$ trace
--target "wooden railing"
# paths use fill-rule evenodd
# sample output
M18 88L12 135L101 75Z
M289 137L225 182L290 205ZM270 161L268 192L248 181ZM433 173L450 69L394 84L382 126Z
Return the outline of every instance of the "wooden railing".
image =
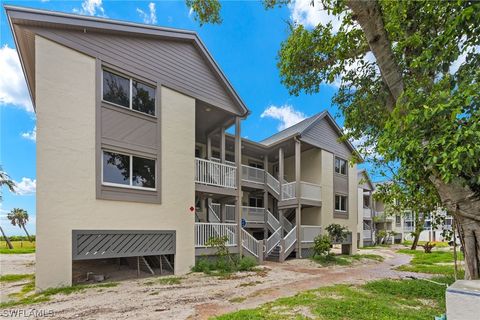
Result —
M226 237L227 240L226 243L227 246L237 246L236 236L237 224L219 223L200 223L196 222L195 225L195 247L207 247L209 239L213 238L217 238Z
M296 196L296 186L296 182L289 182L291 183L286 183L282 185L282 200L287 200L294 199Z
M254 238L253 236L243 229L242 230L242 244L243 248L244 248L253 255L258 258L258 253L259 241Z
M245 165L242 165L242 180L258 183L262 183L261 184L265 183L265 170Z
M267 239L266 244L266 255L270 254L273 249L278 245L282 238L281 233L281 227L280 227Z
M371 239L372 237L372 231L370 230L363 230L363 239Z
M295 244L296 240L296 234L297 226L294 226L291 230L284 238L285 245L284 252L288 252L291 247Z
M363 217L366 218L371 218L372 216L372 209L370 208L363 208Z
M236 188L236 167L226 164L224 164L214 161L197 158L195 158L195 182L203 184L216 186L228 188Z
M265 222L265 208L261 207L254 207L242 206L242 218L246 220L246 222L263 223Z
M313 243L315 238L316 237L321 234L322 230L322 226L310 225L301 225L301 242L304 243Z
M273 229L271 230L276 230L281 227L281 225L280 223L272 213L267 209L265 211L267 215L267 224Z
M294 227L292 223L286 218L284 217L286 216L282 216L282 224L287 233L291 231L293 228Z
M266 183L271 189L277 193L277 195L280 195L280 184L278 180L273 176L270 173L266 172Z
M300 182L301 198L305 199L321 201L321 186L319 185L307 182L302 181Z
M208 220L209 222L218 223L220 222L220 218L219 218L221 214L221 205L217 203L211 203L208 209Z

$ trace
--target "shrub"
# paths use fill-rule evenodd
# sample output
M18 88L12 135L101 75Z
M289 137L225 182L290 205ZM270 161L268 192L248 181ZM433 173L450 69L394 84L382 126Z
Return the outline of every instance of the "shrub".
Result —
M237 270L240 271L249 271L253 270L257 263L253 258L249 257L242 257L239 261L237 265Z
M346 239L348 230L347 228L342 226L338 224L330 224L330 225L326 227L326 229L329 235L332 242L339 243L343 242Z
M314 238L313 255L313 257L317 256L330 256L331 244L332 246L331 241L329 236L325 235L319 235Z

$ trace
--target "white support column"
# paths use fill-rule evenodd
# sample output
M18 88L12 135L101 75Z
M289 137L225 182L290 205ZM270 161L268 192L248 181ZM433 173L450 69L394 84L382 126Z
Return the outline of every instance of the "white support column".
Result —
M239 255L242 256L241 229L242 229L241 224L241 204L242 200L241 179L241 121L240 117L236 117L235 120L235 164L237 168L236 173L236 183L237 187L236 192L235 208L237 229L237 240Z
M284 167L284 150L283 148L279 148L279 160L278 158L279 164L279 170L278 177L280 189L279 196L279 202L282 200L283 196L283 187ZM279 220L282 225L283 225L283 218L284 212L283 208L278 210L279 214ZM283 239L284 232L283 234L283 227L280 232L280 233Z
M220 157L221 163L225 163L226 157L226 142L225 129L223 126L220 131Z
M207 155L206 155L208 160L211 160L212 156L211 138L211 135L207 135L206 151Z
M296 225L297 229L296 230L297 245L296 256L297 258L301 258L301 238L300 240L301 232L301 183L300 185L301 179L301 142L295 138L295 182L296 180L295 188L297 204L295 215Z

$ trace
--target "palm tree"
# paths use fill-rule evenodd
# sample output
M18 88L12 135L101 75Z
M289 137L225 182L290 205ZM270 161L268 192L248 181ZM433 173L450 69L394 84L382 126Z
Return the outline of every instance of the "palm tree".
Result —
M25 225L28 221L29 217L27 211L23 209L17 208L15 208L11 210L11 211L7 216L13 226L17 226L17 225L24 230L30 242L32 242L31 238L28 232L25 227Z
M15 193L16 191L15 189L16 185L14 181L10 179L9 175L4 171L3 170L1 166L0 167L0 190L5 184L10 191ZM2 199L2 194L0 191L0 202Z
M3 228L0 225L0 231L7 244L9 248L10 249L14 249L12 244L11 243L9 238L8 238L4 232Z

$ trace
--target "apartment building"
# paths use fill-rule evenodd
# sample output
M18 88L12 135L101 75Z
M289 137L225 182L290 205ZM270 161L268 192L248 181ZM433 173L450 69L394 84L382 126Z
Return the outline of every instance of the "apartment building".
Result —
M376 213L374 204L373 193L375 189L375 185L371 180L365 168L357 171L358 189L358 222L357 231L359 235L359 247L368 246L375 244L376 236L375 219Z
M174 274L188 273L196 257L212 254L207 242L211 237L225 237L231 252L254 257L260 262L266 259L282 261L290 256L300 258L309 256L314 238L333 222L349 228L349 237L341 244L343 253L356 253L358 240L359 200L357 167L347 164L355 150L349 142L340 142L341 130L328 112L322 112L260 142L241 138L241 120L248 116L249 111L195 32L11 6L5 7L37 117L37 225L36 286L38 290L56 286L71 285L75 268L83 263L94 262L142 265L148 272L156 273L156 269L171 268ZM235 134L225 132L233 126Z

